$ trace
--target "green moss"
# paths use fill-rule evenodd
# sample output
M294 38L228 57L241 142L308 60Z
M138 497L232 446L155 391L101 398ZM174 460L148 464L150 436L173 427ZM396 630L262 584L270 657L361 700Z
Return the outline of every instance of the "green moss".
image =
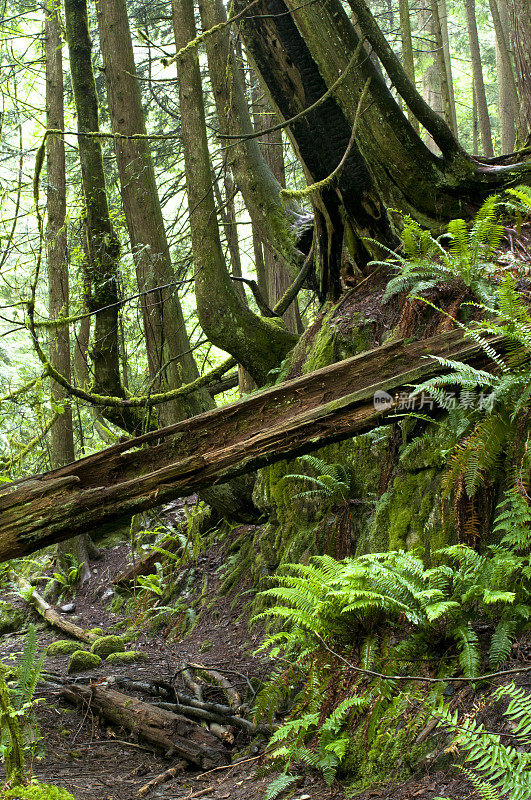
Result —
M23 627L26 617L23 611L6 601L0 601L0 635L17 631Z
M79 650L80 648L79 642L71 640L58 640L49 645L46 652L48 656L54 656L67 654L71 654Z
M103 659L110 655L112 653L125 651L125 643L122 637L110 635L111 636L102 636L95 640L91 646L91 653L95 654Z
M148 659L145 653L138 651L125 651L123 652L114 652L108 655L105 661L112 664L126 664Z
M74 796L64 789L47 784L32 781L28 786L22 787L15 787L5 790L0 790L0 800L75 800Z
M100 656L90 652L80 649L72 653L68 666L68 674L94 669L101 665L102 661Z
M416 739L426 722L427 711L414 701L415 693L407 690L400 693L390 702L382 696L375 705L372 711L360 724L350 742L347 754L342 766L342 775L350 781L349 789L358 791L375 786L405 779L413 773L420 762L433 747L433 743L414 744Z

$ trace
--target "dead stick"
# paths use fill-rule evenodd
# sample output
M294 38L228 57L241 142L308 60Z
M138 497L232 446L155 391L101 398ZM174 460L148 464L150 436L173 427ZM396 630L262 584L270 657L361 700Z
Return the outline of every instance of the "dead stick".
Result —
M185 766L184 762L179 762L178 766L171 767L151 780L140 789L137 794L137 797L142 797L149 793L152 789L161 784L168 781L183 771Z
M201 797L214 791L215 786L212 786L207 788L183 797L176 799L179 800L193 800L197 798Z

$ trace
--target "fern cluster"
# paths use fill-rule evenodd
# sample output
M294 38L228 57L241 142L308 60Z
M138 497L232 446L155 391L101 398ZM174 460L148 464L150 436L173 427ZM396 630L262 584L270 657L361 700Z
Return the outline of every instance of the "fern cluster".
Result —
M498 688L492 695L492 700L510 699L504 716L510 721L512 743L506 744L499 734L487 731L483 725L470 718L461 720L458 711L452 712L442 703L436 712L440 725L454 734L454 743L465 753L465 764L470 764L473 768L463 770L482 799L487 800L501 800L502 796L508 796L513 800L528 800L531 796L531 697L523 688L511 684Z
M395 262L398 273L387 285L384 295L384 301L401 292L407 292L417 295L437 287L441 284L460 284L484 302L491 301L493 292L493 275L499 269L493 260L503 234L503 228L497 221L499 198L493 194L481 206L469 230L466 222L462 219L451 220L446 233L436 239L409 216L405 216L402 234L404 256L389 251L391 259L386 262L372 262L376 264Z

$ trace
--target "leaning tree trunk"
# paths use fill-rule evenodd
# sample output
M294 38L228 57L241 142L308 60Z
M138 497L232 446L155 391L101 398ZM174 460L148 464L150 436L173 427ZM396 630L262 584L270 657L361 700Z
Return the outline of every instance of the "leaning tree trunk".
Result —
M67 255L66 208L66 174L64 141L62 135L54 134L48 137L46 144L47 188L47 227L46 231L49 305L49 319L69 316L69 283ZM46 101L46 125L49 130L64 131L64 102L61 29L57 7L51 2L45 11ZM52 398L54 403L63 406L63 411L52 426L50 433L50 452L52 469L74 461L75 453L71 404L64 388L52 380ZM69 327L65 325L56 329L49 329L49 358L53 367L69 381L71 374L71 357ZM89 558L83 536L58 544L58 566L68 566L68 557L73 557L80 567L79 581L83 583L90 578Z
M178 69L182 142L184 157L192 247L195 269L195 288L199 321L209 340L218 347L232 354L259 384L264 383L269 370L276 367L295 343L297 338L278 325L254 314L243 302L231 281L224 258L219 233L211 175L211 167L207 141L201 79L197 52L193 49L182 53L178 59ZM193 4L188 0L174 0L172 5L175 37L178 51L196 36Z
M245 399L172 426L116 445L58 470L9 485L0 491L0 561L26 554L78 532L115 524L132 514L191 493L203 487L221 483L265 465L313 451L384 423L387 417L396 418L397 403L407 387L440 372L440 361L430 356L460 360L482 368L488 366L482 346L464 339L460 330L415 342L395 341L365 353L256 393ZM375 397L393 398L380 408ZM502 343L496 338L492 346Z
M96 4L112 130L116 134L115 147L124 211L135 263L139 291L144 293L140 299L142 312L152 391L161 392L192 381L199 375L187 334L166 235L146 128L125 0L102 0ZM212 407L214 403L204 388L179 402L174 401L164 409L162 418L167 423L188 417Z

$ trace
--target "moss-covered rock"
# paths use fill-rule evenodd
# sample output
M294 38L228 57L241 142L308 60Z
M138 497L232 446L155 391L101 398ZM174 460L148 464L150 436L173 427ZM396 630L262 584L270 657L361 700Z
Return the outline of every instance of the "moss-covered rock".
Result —
M28 785L23 787L13 787L9 789L0 790L0 800L75 800L74 796L64 789L54 786L34 781Z
M91 646L91 652L99 656L104 659L112 653L119 652L123 652L125 649L125 643L122 636L110 635L108 636L102 636L95 640Z
M91 670L96 668L102 664L102 659L99 655L80 649L72 653L68 666L68 673L70 674L78 672Z
M114 652L107 656L106 661L112 664L123 664L132 663L145 660L147 659L147 655L140 651L125 651L123 652Z
M54 656L70 654L80 650L79 642L71 640L57 640L48 646L47 651L46 650L48 656Z
M26 617L23 611L6 601L0 601L0 635L20 630L24 625Z

